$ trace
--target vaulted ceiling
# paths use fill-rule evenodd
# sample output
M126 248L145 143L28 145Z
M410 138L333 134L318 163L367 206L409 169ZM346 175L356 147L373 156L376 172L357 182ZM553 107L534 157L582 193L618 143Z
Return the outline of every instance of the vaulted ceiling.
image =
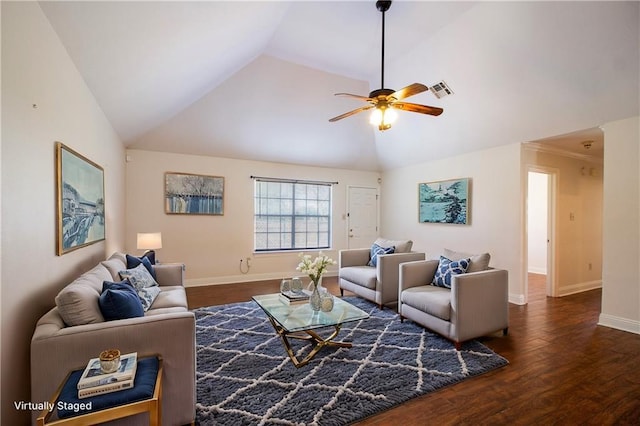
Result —
M108 119L129 148L365 170L384 170L494 146L548 138L598 126L606 122L639 115L640 13L639 2L441 2L395 1L386 15L386 53L385 86L396 90L417 81L430 86L444 79L455 93L439 100L427 91L408 100L444 108L443 115L435 117L401 111L396 125L384 133L371 127L366 112L331 124L327 119L363 105L357 100L333 96L340 91L364 95L380 87L381 16L373 1L139 2L75 2L41 1L41 7Z

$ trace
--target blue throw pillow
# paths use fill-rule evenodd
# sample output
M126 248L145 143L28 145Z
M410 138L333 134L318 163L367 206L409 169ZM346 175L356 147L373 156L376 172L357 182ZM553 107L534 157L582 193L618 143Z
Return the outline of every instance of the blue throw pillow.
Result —
M142 258L144 258L148 259L152 266L156 264L155 253L155 251L153 250L149 250L143 254Z
M130 318L145 316L142 303L136 291L127 279L121 282L112 282L104 281L102 293L99 299L99 306L103 316L107 321Z
M453 261L443 256L440 256L439 264L432 282L432 285L451 289L452 276L465 273L469 267L470 263L470 258L462 259L455 261Z
M391 254L395 253L395 247L391 247L385 248L378 245L374 243L371 248L370 255L370 260L367 265L370 266L377 267L377 259L378 255Z
M131 269L135 268L141 264L143 265L155 280L156 276L155 271L149 258L145 256L139 258L128 254L126 255L127 265L127 269Z

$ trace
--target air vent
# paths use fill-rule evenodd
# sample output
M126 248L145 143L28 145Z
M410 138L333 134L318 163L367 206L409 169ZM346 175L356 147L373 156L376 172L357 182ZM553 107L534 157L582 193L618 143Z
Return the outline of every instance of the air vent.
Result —
M453 94L453 92L447 84L443 81L442 81L435 84L430 87L430 91L439 99L446 96Z

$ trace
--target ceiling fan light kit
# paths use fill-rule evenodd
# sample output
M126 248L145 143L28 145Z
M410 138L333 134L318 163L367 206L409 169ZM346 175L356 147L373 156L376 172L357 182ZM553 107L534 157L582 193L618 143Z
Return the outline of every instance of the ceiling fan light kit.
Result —
M381 88L374 90L367 96L357 95L346 93L337 93L336 96L346 96L366 101L370 104L356 109L332 118L328 121L334 122L358 113L368 110L373 109L370 119L370 123L378 127L380 131L388 130L396 120L397 116L396 109L437 116L443 112L442 108L404 102L399 102L406 98L430 90L427 86L419 83L414 83L404 88L397 91L392 89L384 88L384 59L385 37L385 12L390 8L392 1L387 1L377 0L376 7L382 14L382 37L381 60ZM453 93L444 82L441 82L430 89L438 98ZM437 93L441 93L440 97Z

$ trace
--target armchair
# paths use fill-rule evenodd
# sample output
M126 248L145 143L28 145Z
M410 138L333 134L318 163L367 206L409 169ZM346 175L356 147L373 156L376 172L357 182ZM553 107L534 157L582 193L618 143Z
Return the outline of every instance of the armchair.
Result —
M489 268L484 270L451 276L451 288L439 287L431 284L439 264L439 260L423 260L400 264L399 270L399 295L398 310L402 321L407 318L453 341L457 350L461 349L462 342L501 330L505 336L508 331L508 274L506 270Z
M371 266L371 249L367 248L339 250L339 284L341 295L344 295L344 289L375 303L382 309L385 304L397 301L398 291L399 265L404 262L420 260L425 259L425 253L411 252L412 240L399 241L379 239L373 244L386 248L394 247L394 253L377 255L376 266Z

